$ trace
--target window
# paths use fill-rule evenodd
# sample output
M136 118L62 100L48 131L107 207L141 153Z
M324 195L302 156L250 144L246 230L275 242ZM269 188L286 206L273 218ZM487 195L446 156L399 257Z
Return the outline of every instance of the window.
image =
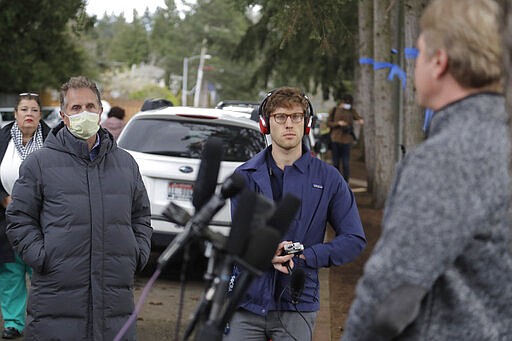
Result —
M210 136L220 139L224 145L223 161L244 162L265 148L265 140L263 135L257 130L239 126L226 124L215 124L208 122L154 119L140 119L134 121L128 126L123 138L119 143L120 147L129 150L152 154L192 158L201 158L204 144Z

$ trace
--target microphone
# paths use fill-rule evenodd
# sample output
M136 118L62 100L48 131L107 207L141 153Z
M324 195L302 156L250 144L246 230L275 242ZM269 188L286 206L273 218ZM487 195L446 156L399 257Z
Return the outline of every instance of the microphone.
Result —
M200 165L194 188L192 202L196 212L200 210L205 203L209 200L214 193L216 188L220 165L223 154L223 145L221 140L210 136L206 142L203 149Z
M167 206L162 213L163 217L168 221L180 226L185 226L191 218L191 216L188 211L171 201ZM229 198L235 195L243 185L242 181L245 181L240 177L238 175L234 175L226 180L221 188L221 195L225 198ZM217 208L213 207L214 211Z
M167 206L165 210L161 213L168 221L178 225L181 226L185 226L187 222L191 219L191 216L188 211L171 201Z
M258 276L271 267L271 262L275 254L278 245L281 239L281 237L276 229L266 226L264 226L251 231L251 239L242 257L242 265L248 268L248 270Z
M255 192L245 189L240 195L237 206L233 214L232 226L226 245L226 249L228 253L237 257L241 257L246 248L250 235L251 231L256 228L266 225L266 221L274 211L274 203L261 195Z
M254 211L253 209L256 205L257 198L255 193L244 189L240 195L238 200L238 204L235 211L233 212L232 225L226 244L226 251L233 255L241 255L246 246L250 231L252 219L254 215Z
M241 257L245 258L244 254L247 252L252 253L260 252L261 250L250 251L250 246L254 241L247 245L255 230L261 220L266 220L271 212L273 212L273 202L265 198L260 194L245 189L240 196L238 205L233 215L231 231L227 240L223 258L220 267L219 275L214 280L215 291L212 298L212 305L209 316L210 320L214 320L218 315L225 301L228 284L235 259ZM249 256L249 264L258 266L257 262L253 262Z
M240 301L251 284L254 277L259 276L265 271L271 268L271 262L281 238L286 232L300 205L300 200L295 196L288 194L281 199L274 210L271 202L258 193L247 191L243 192L233 218L233 226L228 242L230 249L235 255L235 260L245 268L238 278L227 303L215 306L208 320L198 333L196 341L221 340L224 327L236 310ZM218 306L222 308L218 314ZM248 242L244 240L248 237Z
M301 200L292 194L286 193L277 204L274 213L270 218L267 223L271 227L275 228L280 234L282 238L288 230L291 223L300 207Z
M219 275L214 278L213 285L215 291L210 299L212 303L209 315L210 320L214 319L218 314L223 305L225 299L228 283L231 273L233 267L234 257L241 256L246 249L246 245L248 241L251 230L251 223L255 212L254 208L257 206L258 194L245 189L240 195L239 203L233 215L231 230L226 242L222 260L216 271Z
M291 223L300 207L301 202L300 199L290 193L284 195L278 203L274 214L270 219L268 223L280 233L282 238L287 232ZM297 269L292 271L288 264L286 265L291 276L290 281L291 300L293 304L298 304L298 300L302 293L304 288L305 278L305 273L303 269Z
M211 307L202 309L208 311L208 318L202 325L197 334L196 340L220 340L223 332L223 325L218 323L222 315L222 310L226 308L226 293L234 262L238 259L245 259L244 263L250 271L261 273L257 268L265 268L271 260L279 241L279 234L273 229L269 228L261 235L262 228L258 229L268 218L273 211L274 203L256 192L244 190L240 195L236 209L233 214L232 227L223 252L223 259L216 268L217 275L214 279L211 286L206 292L204 301L200 304L207 306L211 303ZM191 329L200 317L196 315L193 319L191 327L187 329L187 336L191 334ZM251 281L247 281L243 286L247 288ZM270 246L269 250L264 249ZM257 238L253 238L256 233Z
M237 173L233 173L230 177L226 179L221 187L220 191L220 195L213 195L210 199L206 204L202 205L201 209L193 216L192 221L197 224L201 226L207 224L220 209L225 205L226 199L235 195L239 193L245 186L245 181L242 175Z
M231 318L238 306L238 304L249 287L254 277L259 275L270 268L271 262L281 238L280 234L276 229L265 226L258 228L251 231L251 238L248 244L247 249L243 256L243 262L247 270L242 272L238 278L229 300L226 306L222 311L217 321L217 327L223 329L226 324Z
M214 272L216 276L213 280L211 285L205 293L190 322L185 332L184 340L188 339L200 319L203 324L197 334L203 336L206 341L217 331L212 324L211 320L222 307L225 298L227 285L232 268L233 258L230 254L237 255L241 254L245 248L250 231L249 226L254 211L251 208L255 206L256 200L255 193L243 189L239 199L239 204L233 215L232 224L229 236L225 244L224 252L222 253L223 257L220 264L214 263Z
M236 310L238 303L249 286L253 276L259 276L271 267L271 262L281 238L287 231L291 222L295 216L300 205L300 200L295 196L287 193L277 204L272 216L267 221L268 225L251 231L251 239L243 256L239 263L249 270L242 273L243 274L250 272L250 276L242 282L239 280L232 294L228 307L224 312L224 317L225 321L220 324L223 325L228 322L231 317L232 313Z
M223 184L220 191L220 195L213 195L210 199L187 223L183 232L177 235L159 257L157 261L157 269L161 269L170 260L192 237L199 236L207 229L207 225L215 214L224 206L227 198L236 194L244 188L245 184L243 176L234 172Z
M299 303L299 299L303 292L305 283L306 275L303 269L294 269L291 274L290 283L290 287L291 303L295 305Z

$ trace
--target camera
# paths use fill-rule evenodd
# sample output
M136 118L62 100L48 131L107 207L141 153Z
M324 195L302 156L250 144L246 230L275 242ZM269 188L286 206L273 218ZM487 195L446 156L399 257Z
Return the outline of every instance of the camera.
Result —
M341 127L341 131L345 134L351 135L353 137L354 141L357 141L357 138L354 131L354 128L351 124L350 126L345 126Z
M284 253L285 255L294 254L300 254L303 252L304 248L304 246L299 242L295 242L293 243L284 245Z
M347 125L349 126L343 126L341 127L341 131L345 134L350 134L350 135L354 133L354 129L352 125Z

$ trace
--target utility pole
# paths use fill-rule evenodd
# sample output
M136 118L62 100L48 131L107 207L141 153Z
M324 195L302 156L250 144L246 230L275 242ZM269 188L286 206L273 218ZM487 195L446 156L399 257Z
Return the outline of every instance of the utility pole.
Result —
M187 97L188 87L187 83L188 79L188 59L186 56L183 60L183 69L182 88L182 97L181 104L182 106L186 106L187 104Z
M208 54L200 54L202 55L197 55L189 57L185 57L183 60L183 65L182 88L182 96L181 105L183 106L187 106L187 97L189 92L188 89L188 62L191 60L195 59L200 58L200 61L199 70L201 70L201 74L203 72L204 60L206 59L210 59L212 56ZM197 90L197 83L196 85L196 92ZM198 80L199 78L199 73L198 75ZM202 79L202 74L201 76L201 81Z
M200 96L202 88L203 72L204 62L206 54L206 38L204 38L202 42L202 46L200 56L199 64L197 74L197 79L195 88L194 99L194 107L199 107L199 104Z

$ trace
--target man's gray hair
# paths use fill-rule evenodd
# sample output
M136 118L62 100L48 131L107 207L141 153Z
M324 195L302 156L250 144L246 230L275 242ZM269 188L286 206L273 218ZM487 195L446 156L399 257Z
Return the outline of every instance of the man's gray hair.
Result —
M96 83L90 80L84 76L78 76L76 77L71 77L67 82L62 85L60 92L60 103L61 111L65 111L66 104L65 101L65 97L69 89L75 89L88 88L92 90L96 95L98 102L99 107L102 107L101 96Z

